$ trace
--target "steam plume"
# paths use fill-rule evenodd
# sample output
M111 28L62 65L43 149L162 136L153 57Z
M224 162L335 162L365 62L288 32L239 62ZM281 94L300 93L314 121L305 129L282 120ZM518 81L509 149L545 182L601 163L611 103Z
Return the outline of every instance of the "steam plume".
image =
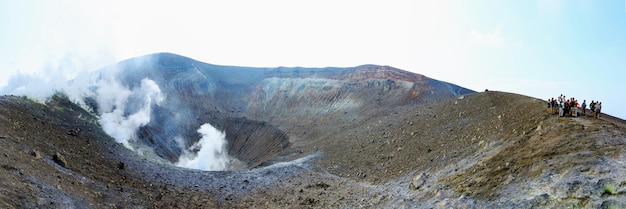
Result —
M187 149L184 149L183 154L179 157L179 161L175 164L178 166L187 168L211 171L224 170L228 169L228 166L232 160L226 151L226 145L225 134L207 123L202 125L197 131L202 137L199 141L195 143Z
M127 147L133 149L129 141L136 139L136 131L150 122L152 105L159 105L165 98L162 94L160 89L156 83L146 78L141 81L140 87L130 90L122 86L116 82L105 82L106 88L98 88L97 93L97 99L101 113L100 122L104 131L108 134Z
M93 98L97 103L97 113L100 117L99 122L106 133L128 148L142 154L147 146L137 139L137 131L150 123L153 107L169 103L164 102L167 98L155 81L147 77L142 79L139 84L128 85L121 82L123 76L129 73L128 69L115 65L96 71L91 72L80 70L73 65L66 64L52 70L49 69L38 74L29 74L19 73L11 77L7 85L0 89L0 95L12 94L17 95L24 95L40 101L44 101L57 92L65 93L72 101L79 104L85 108L89 108L83 100L88 97ZM176 165L187 168L205 170L225 170L240 162L229 156L226 150L226 142L224 133L216 129L209 124L203 124L197 131L203 137L191 146L187 146L188 139L171 139L176 140L183 151ZM132 62L130 66L140 68L153 62L151 57L141 57L126 62ZM78 72L70 81L66 75L73 70ZM171 96L170 101L176 98Z

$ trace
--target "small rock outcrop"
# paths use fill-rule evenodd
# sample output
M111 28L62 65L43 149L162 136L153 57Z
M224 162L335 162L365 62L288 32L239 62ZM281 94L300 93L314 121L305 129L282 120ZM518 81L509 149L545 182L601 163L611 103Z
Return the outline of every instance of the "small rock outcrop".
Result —
M428 175L424 173L421 173L413 177L409 186L409 189L413 190L417 190L421 188L425 183L427 178L428 178Z
M72 136L76 136L80 133L81 129L79 128L74 128L70 130L69 130L67 134Z
M69 167L68 166L68 163L64 156L58 152L57 151L53 157L53 161L59 165L65 168Z
M36 150L37 149L33 149L30 151L30 155L34 157L36 158L34 159L40 159L41 157L40 151Z

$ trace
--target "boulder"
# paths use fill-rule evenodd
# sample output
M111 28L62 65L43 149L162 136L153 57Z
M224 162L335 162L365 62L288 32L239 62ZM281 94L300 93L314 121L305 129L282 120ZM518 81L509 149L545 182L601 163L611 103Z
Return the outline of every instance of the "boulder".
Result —
M41 157L40 151L39 151L35 149L34 149L30 151L30 155L31 155L37 159L40 159Z
M68 164L67 160L65 159L63 155L58 152L57 151L53 157L53 161L60 165L61 166L65 168L67 168Z
M421 188L425 183L428 176L424 173L421 173L413 177L409 186L409 189L413 190L417 190Z

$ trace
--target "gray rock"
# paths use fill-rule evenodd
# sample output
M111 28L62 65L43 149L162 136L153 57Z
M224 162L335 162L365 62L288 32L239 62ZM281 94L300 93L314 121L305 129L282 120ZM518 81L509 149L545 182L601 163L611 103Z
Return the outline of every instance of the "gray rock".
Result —
M413 190L417 190L421 188L425 183L427 178L428 178L428 175L424 173L421 173L413 177L409 186L409 189Z

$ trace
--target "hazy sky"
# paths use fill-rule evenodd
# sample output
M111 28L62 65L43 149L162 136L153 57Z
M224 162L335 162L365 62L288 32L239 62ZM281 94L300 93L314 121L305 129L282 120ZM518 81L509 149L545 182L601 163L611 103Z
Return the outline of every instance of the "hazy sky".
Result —
M213 64L258 67L292 66L315 67L335 66L346 67L367 64L388 65L459 85L478 91L489 89L518 93L544 99L562 94L580 99L603 101L603 111L626 119L626 95L623 91L626 78L626 6L624 0L594 1L590 0L482 1L421 1L413 0L357 1L321 0L309 1L285 0L243 1L239 0L223 1L17 1L0 0L0 86L5 86L12 75L40 75L44 79L70 79L81 71L91 71L124 59L156 52L172 52Z

